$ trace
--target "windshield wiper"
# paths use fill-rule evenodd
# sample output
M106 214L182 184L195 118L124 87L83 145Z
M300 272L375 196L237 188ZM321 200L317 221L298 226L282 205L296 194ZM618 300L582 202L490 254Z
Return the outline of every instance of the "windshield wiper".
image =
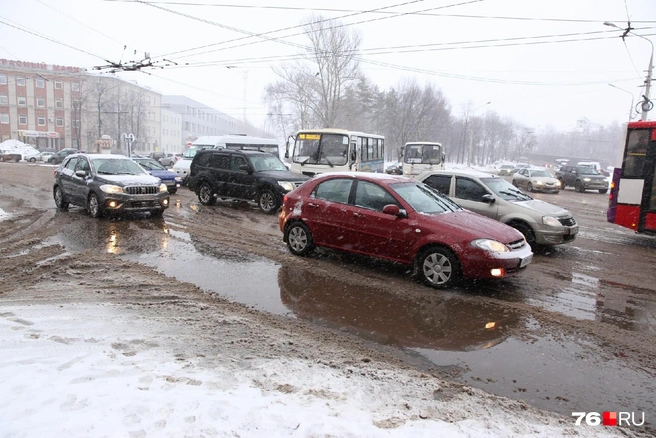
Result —
M515 190L511 191L513 192L507 191L499 191L498 193L516 197L517 199L528 200L533 199L527 195L526 195L519 191Z

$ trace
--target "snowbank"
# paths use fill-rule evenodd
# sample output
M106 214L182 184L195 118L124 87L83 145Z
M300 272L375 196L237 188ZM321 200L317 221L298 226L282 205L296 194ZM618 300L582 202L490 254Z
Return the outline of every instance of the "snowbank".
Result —
M30 145L26 144L14 139L10 139L0 143L0 150L5 151L12 153L20 153L23 160L27 156L38 154L39 152L37 149Z

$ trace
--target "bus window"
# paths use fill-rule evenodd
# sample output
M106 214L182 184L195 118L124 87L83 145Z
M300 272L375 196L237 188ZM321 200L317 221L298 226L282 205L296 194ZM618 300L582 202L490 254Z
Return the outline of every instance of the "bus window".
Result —
M644 166L647 148L649 141L649 129L635 129L629 133L627 144L627 150L623 166L623 177L635 177L640 178L644 177Z

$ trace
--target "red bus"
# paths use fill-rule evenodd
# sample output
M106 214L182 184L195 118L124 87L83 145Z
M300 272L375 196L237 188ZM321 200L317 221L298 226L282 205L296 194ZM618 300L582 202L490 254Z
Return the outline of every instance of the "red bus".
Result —
M621 168L614 169L609 198L609 207L607 211L607 221L632 229L639 233L647 233L656 234L656 180L655 176L656 164L656 121L637 121L628 123Z

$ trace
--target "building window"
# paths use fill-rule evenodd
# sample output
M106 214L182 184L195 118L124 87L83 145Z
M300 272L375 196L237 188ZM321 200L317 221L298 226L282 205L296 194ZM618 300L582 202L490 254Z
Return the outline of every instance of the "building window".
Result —
M61 81L55 81L54 84L54 88L57 89L63 89L63 82Z
M26 106L27 104L27 102L26 97L22 96L18 96L17 98L17 102L19 106Z
M80 125L80 121L78 119L74 119L76 120L73 120L73 126L75 127L79 127Z
M8 96L6 95L0 95L0 105L7 105L8 103Z
M43 88L45 87L45 83L44 79L40 78L37 78L36 81L36 87L39 88Z
M71 90L74 91L79 91L80 88L79 83L74 83L76 82L72 83L71 84Z
M61 109L64 108L63 99L56 99L55 102L55 108Z
M45 117L38 117L37 122L38 120L38 126L44 126L46 125L46 121Z
M9 122L9 114L3 113L4 114L0 114L0 123L4 124L8 124Z
M37 98L37 107L45 107L45 99L43 98Z
M63 118L59 117L57 118L56 119L56 126L59 127L63 127L64 125Z
M18 118L19 120L19 125L27 125L27 116L23 114L19 114Z
M0 85L6 85L7 83L7 76L3 74L0 74Z

